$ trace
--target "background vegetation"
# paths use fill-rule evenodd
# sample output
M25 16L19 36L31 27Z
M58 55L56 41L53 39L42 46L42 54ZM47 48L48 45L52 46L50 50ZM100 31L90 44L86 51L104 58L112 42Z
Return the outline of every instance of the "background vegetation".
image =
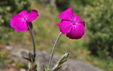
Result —
M34 30L37 47L38 50L45 50L50 53L54 42L56 38L60 31L58 26L55 25L60 22L59 15L61 12L69 8L70 7L72 7L74 12L75 13L83 19L86 23L86 30L85 34L81 39L77 40L72 40L68 38L64 35L61 38L58 46L56 50L56 54L60 55L61 54L65 52L66 52L70 53L70 57L78 60L83 61L86 63L91 64L102 69L106 71L113 71L113 58L112 60L113 54L113 43L112 45L113 39L113 34L112 36L113 28L113 4L113 0L55 0L52 1L48 0L4 0L0 0L0 47L1 49L3 45L12 45L24 48L28 48L30 49L32 48L32 44L30 36L28 31L24 32L18 32L11 28L10 25L10 20L12 16L13 16L24 9L28 10L30 13L31 9L35 9L38 10L40 16L34 21L33 22L34 26ZM2 50L0 50L0 58L1 58L0 62L4 62L4 56L6 52Z

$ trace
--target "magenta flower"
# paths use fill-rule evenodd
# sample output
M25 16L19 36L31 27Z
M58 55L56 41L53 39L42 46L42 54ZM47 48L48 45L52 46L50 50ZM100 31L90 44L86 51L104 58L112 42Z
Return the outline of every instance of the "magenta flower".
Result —
M82 21L81 20L74 12L73 14L72 8L70 8L66 10L59 15L60 19L61 19L61 23L57 23L57 25L58 25L60 30L62 33L63 34L67 34L65 35L71 39L78 39L82 37L84 35L85 31L85 23L86 22Z
M33 10L29 13L28 14L26 10L23 10L23 11L16 15L12 17L11 22L11 24L10 24L12 28L15 28L15 30L23 32L27 30L29 25L28 26L29 22L30 22L34 20L39 16L37 11L35 10Z

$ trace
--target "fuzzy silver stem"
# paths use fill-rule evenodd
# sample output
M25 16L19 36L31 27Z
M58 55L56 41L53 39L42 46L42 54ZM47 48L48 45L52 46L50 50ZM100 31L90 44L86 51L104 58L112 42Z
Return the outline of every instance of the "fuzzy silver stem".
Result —
M36 45L34 35L32 22L30 22L29 25L29 32L31 36L33 44L33 48L34 58L34 67L36 63Z
M61 32L60 32L54 44L52 51L49 62L49 67L48 68L50 69L51 62L53 58L54 53L59 40L62 34Z

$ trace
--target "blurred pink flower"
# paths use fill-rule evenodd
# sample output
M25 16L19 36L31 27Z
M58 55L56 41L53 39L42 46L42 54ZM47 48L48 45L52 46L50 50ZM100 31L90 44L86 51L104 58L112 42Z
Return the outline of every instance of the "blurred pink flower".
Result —
M33 10L29 13L28 14L26 10L23 10L23 11L16 15L12 17L11 22L11 24L10 24L12 28L15 28L15 30L23 32L27 30L28 28L29 21L30 22L34 20L39 16L37 10Z
M73 14L72 8L70 8L66 10L59 15L60 19L61 19L61 23L57 23L57 25L58 25L60 30L62 33L63 34L67 34L65 35L71 39L78 39L82 37L84 35L85 31L85 23L86 22L82 21L81 20L74 12Z

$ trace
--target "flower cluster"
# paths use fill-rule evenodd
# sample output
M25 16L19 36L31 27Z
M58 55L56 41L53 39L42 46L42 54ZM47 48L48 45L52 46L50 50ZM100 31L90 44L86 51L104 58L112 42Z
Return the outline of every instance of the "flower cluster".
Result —
M66 10L59 15L60 19L61 19L61 23L57 23L57 26L59 26L59 28L62 33L63 34L67 34L65 35L71 39L77 39L81 38L84 34L85 30L85 22L80 19L74 12L73 14L72 8L70 8ZM29 22L33 21L34 20L39 16L37 11L36 10L32 10L31 13L27 13L26 9L25 11L24 9L23 11L16 15L12 17L11 21L11 25L10 23L11 27L12 27L16 29L18 31L24 32L25 31L29 28L28 27Z

